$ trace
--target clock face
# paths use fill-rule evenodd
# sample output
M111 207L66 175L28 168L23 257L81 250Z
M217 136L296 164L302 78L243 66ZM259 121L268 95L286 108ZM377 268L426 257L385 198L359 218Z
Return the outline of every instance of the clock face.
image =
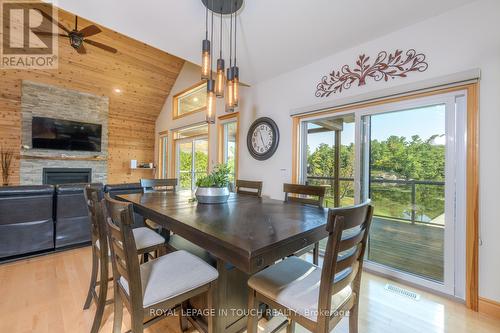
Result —
M256 120L250 128L247 138L247 144L249 151L254 158L260 160L265 160L272 156L276 150L279 142L279 133L277 125L272 119L265 117Z
M252 147L254 151L260 154L264 154L270 150L272 145L274 133L270 125L266 123L262 123L257 126L254 130L252 134Z

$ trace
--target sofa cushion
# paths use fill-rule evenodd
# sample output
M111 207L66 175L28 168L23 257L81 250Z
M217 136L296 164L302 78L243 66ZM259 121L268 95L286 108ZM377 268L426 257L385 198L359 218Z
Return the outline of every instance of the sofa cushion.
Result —
M10 186L0 187L0 197L22 196L49 195L54 194L54 186L50 185L35 185L33 186Z

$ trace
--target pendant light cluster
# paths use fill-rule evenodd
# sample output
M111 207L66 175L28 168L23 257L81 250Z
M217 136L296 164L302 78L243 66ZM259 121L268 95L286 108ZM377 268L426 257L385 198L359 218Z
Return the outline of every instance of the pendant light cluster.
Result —
M207 108L206 119L207 123L215 123L215 110L216 98L225 98L225 112L234 112L239 103L239 69L237 65L236 48L236 39L237 12L242 6L243 0L202 0L206 8L206 25L205 38L202 43L202 68L201 79L207 81ZM230 15L229 62L226 75L225 68L225 61L223 57L223 50L222 46L223 36L223 15ZM216 63L216 68L215 79L213 76L213 61L215 56L213 50L214 20L214 12L220 15L219 56ZM209 11L210 17L211 27L209 40ZM233 55L233 44L234 46L234 58Z

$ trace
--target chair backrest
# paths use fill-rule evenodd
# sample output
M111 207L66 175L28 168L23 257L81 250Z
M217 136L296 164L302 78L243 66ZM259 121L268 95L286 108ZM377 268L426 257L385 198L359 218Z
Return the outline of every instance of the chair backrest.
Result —
M240 179L236 180L236 193L240 194L249 195L260 197L261 197L262 193L262 189L263 183L262 181L257 181L239 180Z
M102 204L104 214L108 229L108 234L110 246L114 282L117 286L124 300L132 307L142 308L143 301L142 298L142 287L140 274L139 261L134 237L132 229L133 221L133 207L131 203L124 202L113 199L106 193ZM126 291L121 277L127 281L128 293Z
M330 209L328 215L327 230L329 234L323 263L320 288L318 323L322 320L324 325L328 326L332 314L330 313L332 296L338 293L348 286L351 286L353 294L359 295L360 282L364 255L373 214L373 207L367 202L356 206L341 208Z
M100 189L93 187L89 184L87 184L84 189L84 195L91 224L91 235L92 245L96 247L96 242L99 241L99 245L101 249L105 249L103 252L107 258L108 253L107 252L108 245L105 221L102 212L100 201L102 195L102 191Z
M285 202L297 202L305 204L314 205L319 207L323 207L323 203L325 195L326 188L322 186L303 185L297 184L289 184L285 183L283 189L285 193ZM290 196L290 194L299 195L301 196Z
M144 192L158 192L173 191L175 192L178 181L175 177L171 179L142 179L140 180L141 188L142 186Z

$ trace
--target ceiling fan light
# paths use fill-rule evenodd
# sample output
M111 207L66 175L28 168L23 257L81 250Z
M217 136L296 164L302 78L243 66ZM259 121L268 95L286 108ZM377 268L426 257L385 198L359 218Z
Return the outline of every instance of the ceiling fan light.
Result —
M81 47L83 43L83 37L79 35L76 33L70 33L69 36L71 46L75 49L77 49Z
M225 75L225 63L224 59L218 59L217 62L217 70L215 87L215 91L216 97L221 98L225 97L224 96L225 80L226 80Z
M211 48L210 41L210 40L206 39L202 41L202 72L201 76L202 80L208 80L210 77L211 51L210 53Z
M213 80L208 80L207 83L207 103L206 122L210 124L216 123L215 122L216 100L215 92L214 91L215 81Z

